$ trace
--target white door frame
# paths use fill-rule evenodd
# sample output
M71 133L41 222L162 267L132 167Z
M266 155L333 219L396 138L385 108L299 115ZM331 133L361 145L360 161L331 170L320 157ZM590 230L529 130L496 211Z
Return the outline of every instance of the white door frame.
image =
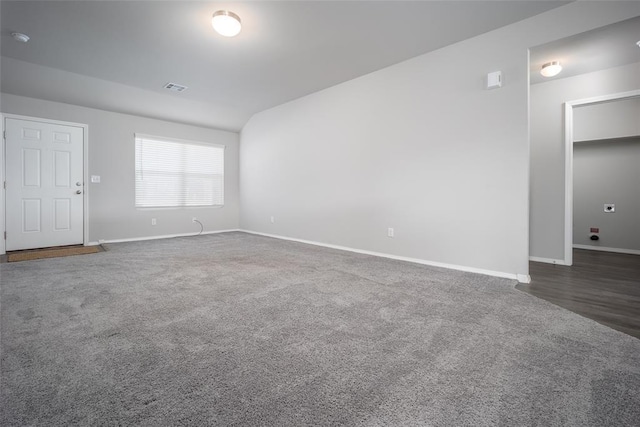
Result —
M564 264L568 266L572 266L573 244L573 138L573 108L588 105L640 97L640 89L631 91L589 98L579 100L569 101L564 104L565 122L565 215L564 226L565 230L564 235Z
M0 115L2 134L2 146L0 152L0 178L3 184L6 179L6 140L4 137L6 124L4 119L11 119L26 120L46 123L51 124L78 127L83 129L83 176L84 184L83 189L84 193L83 202L83 243L86 247L89 243L89 223L88 219L89 197L88 153L88 125L79 123L54 120L42 118L4 113ZM3 236L6 230L6 190L3 185L0 185L0 190L1 194L0 201L0 255L6 254L6 241Z

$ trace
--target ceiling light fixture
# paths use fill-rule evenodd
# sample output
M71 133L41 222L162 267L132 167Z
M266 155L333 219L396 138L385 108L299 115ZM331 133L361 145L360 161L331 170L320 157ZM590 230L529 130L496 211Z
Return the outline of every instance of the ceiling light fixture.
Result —
M227 37L233 37L240 33L241 29L241 21L239 16L232 12L224 10L219 10L213 14L212 21L212 25L215 31L221 35Z
M25 34L16 32L14 32L10 34L16 41L24 43L28 42L30 38Z
M561 72L562 70L562 66L561 66L559 61L552 61L543 65L541 71L542 76L547 77L551 77L555 76Z
M639 48L640 46L640 41L639 41L636 43Z

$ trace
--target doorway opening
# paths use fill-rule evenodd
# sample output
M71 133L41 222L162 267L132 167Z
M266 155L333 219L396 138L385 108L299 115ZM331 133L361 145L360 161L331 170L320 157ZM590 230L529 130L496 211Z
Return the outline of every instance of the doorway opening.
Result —
M565 121L564 125L565 133L564 137L565 151L565 194L564 243L564 264L570 267L573 263L573 242L574 203L574 108L617 101L628 100L640 97L640 89L626 92L589 98L566 102L564 106L564 113Z
M640 312L630 303L640 296L639 278L640 259L638 255L591 250L595 245L590 239L589 231L600 232L600 250L605 249L604 239L611 239L609 226L582 215L573 220L579 206L574 207L575 200L584 200L594 207L592 200L597 200L601 214L603 207L589 183L574 188L574 142L577 136L579 150L575 159L579 178L585 174L585 159L596 154L593 150L586 153L583 149L605 143L585 138L580 137L587 111L599 110L606 104L617 104L640 97L640 82L637 78L640 67L637 54L637 29L640 17L629 19L535 47L530 48L530 190L530 266L531 284L518 284L516 288L614 328L640 338ZM545 63L559 61L563 68L557 76L543 77L541 71ZM574 236L580 244L589 245L587 249L574 247ZM615 117L608 125L628 122ZM605 198L617 194L605 189ZM601 163L596 161L590 165L597 168ZM574 235L574 221L577 227Z

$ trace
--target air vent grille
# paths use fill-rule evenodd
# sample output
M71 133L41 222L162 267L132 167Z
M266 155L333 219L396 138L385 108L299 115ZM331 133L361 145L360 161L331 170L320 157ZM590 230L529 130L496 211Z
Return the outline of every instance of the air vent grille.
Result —
M176 92L181 92L187 89L187 86L181 85L174 83L168 83L163 87L166 89Z

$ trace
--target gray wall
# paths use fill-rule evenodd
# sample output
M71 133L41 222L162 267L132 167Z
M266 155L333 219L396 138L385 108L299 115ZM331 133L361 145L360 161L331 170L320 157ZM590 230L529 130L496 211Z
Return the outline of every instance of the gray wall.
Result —
M585 141L603 139L621 138L640 135L640 98L632 98L613 102L607 102L599 104L591 104L574 108L574 141Z
M255 115L241 132L241 227L249 230L450 264L512 274L528 274L529 237L528 48L640 14L640 3L610 3L578 2L387 68ZM503 70L504 88L490 91L482 88L487 72ZM395 228L395 238L387 238L387 227Z
M192 223L191 219L194 215L202 221L205 231L237 229L239 225L238 182L238 133L192 126L128 115L6 94L2 94L0 110L6 113L86 124L88 125L89 159L88 169L89 175L101 175L101 184L86 183L89 187L89 241L137 238L196 232L200 230L199 225ZM226 146L225 157L225 206L221 208L136 209L134 205L135 188L134 169L134 133L139 133L221 144ZM151 218L157 218L157 226L151 226Z
M578 142L574 144L574 219L573 228L574 244L621 249L640 250L640 137L632 139L620 139L589 142ZM591 227L600 227L600 240L596 242L589 240L589 231ZM616 203L616 213L604 213L603 203Z
M530 143L531 175L530 253L532 257L560 260L564 259L564 193L565 189L564 178L565 170L564 147L564 102L640 89L640 62L626 66L613 68L568 78L558 79L531 86L530 99L531 139Z

